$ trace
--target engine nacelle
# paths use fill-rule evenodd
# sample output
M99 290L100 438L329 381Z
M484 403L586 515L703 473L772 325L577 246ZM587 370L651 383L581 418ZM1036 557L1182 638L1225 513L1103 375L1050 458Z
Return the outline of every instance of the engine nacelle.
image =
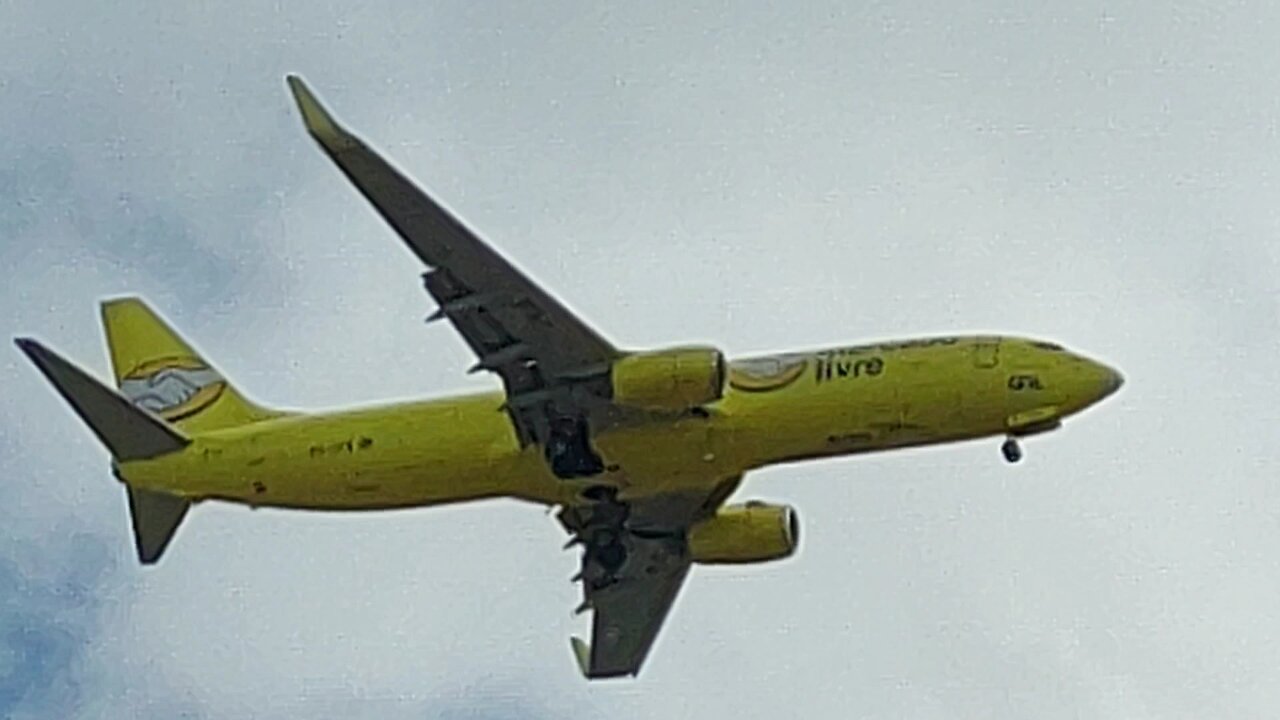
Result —
M794 553L799 541L799 522L796 514L791 506L779 506L756 502L723 507L714 516L691 527L687 535L690 553L694 562L705 564L734 564L763 562L787 557Z
M617 361L612 368L613 400L620 405L651 410L682 411L715 402L723 396L727 376L726 363L723 355L718 349L707 347L688 347L629 355Z

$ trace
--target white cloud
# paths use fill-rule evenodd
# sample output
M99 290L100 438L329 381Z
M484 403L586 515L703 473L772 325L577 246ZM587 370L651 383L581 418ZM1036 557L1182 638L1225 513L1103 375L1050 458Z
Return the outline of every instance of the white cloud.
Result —
M90 611L51 618L86 628L84 714L164 713L477 717L598 711L618 717L787 715L1123 717L1275 714L1278 618L1273 505L1277 267L1271 105L1276 15L1268 6L974 6L924 12L879 5L853 13L837 3L801 11L771 4L569 11L378 5L100 10L84 7L16 6L0 34L0 61L23 72L0 90L17 120L1 140L5 283L0 324L38 335L105 375L94 304L102 294L143 292L252 395L286 406L324 406L493 386L460 374L471 358L447 328L419 325L430 308L411 257L303 133L282 86L284 71L302 71L335 111L612 338L628 346L711 339L736 353L960 329L1048 336L1119 365L1130 379L1122 394L1053 435L1030 441L1025 465L1004 468L992 442L772 470L750 476L741 494L796 503L806 524L803 553L781 566L696 572L638 683L587 685L577 678L565 638L584 629L558 527L535 508L509 503L350 517L199 507L157 569L133 567L121 501L102 452L15 352L0 361L4 525L14 543L4 556L38 587L57 587L57 567L85 556L73 533L90 533L108 548ZM13 594L14 608L44 593Z

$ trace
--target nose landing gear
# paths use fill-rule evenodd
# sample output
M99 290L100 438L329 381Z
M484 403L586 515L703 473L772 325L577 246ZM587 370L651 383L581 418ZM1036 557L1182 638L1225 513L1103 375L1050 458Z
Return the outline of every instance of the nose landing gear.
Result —
M1008 437L1001 446L1001 452L1005 460L1009 463L1017 463L1022 459L1023 453L1019 443L1015 437Z

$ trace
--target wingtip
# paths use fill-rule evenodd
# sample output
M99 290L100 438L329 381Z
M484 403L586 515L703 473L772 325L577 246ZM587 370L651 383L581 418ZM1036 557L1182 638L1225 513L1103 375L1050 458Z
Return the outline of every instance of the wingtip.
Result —
M37 369L47 377L53 379L51 374L60 365L70 364L63 358L33 337L14 337L14 342L17 347Z
M590 678L590 648L588 644L580 638L576 636L571 636L570 640L571 646L580 669L584 677Z
M349 134L342 129L315 96L299 75L287 74L286 81L301 115L306 128L311 135L323 144L328 145L340 142L349 138Z
M105 307L128 305L146 305L145 301L141 296L133 294L123 294L121 295L114 295L101 298L99 302L100 306Z
M302 109L306 103L313 103L317 104L314 95L301 77L296 74L288 74L285 79L288 87L296 103Z
M34 359L37 354L44 348L41 344L33 338L29 337L14 337L13 340L15 345L25 354Z

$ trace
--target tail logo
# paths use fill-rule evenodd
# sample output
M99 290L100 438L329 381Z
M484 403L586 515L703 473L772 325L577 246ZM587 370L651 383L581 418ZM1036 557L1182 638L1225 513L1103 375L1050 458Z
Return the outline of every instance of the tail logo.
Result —
M119 390L136 405L152 412L169 421L175 421L192 416L212 404L226 388L226 381L199 358L178 356L162 358L145 362L135 368L122 378Z

